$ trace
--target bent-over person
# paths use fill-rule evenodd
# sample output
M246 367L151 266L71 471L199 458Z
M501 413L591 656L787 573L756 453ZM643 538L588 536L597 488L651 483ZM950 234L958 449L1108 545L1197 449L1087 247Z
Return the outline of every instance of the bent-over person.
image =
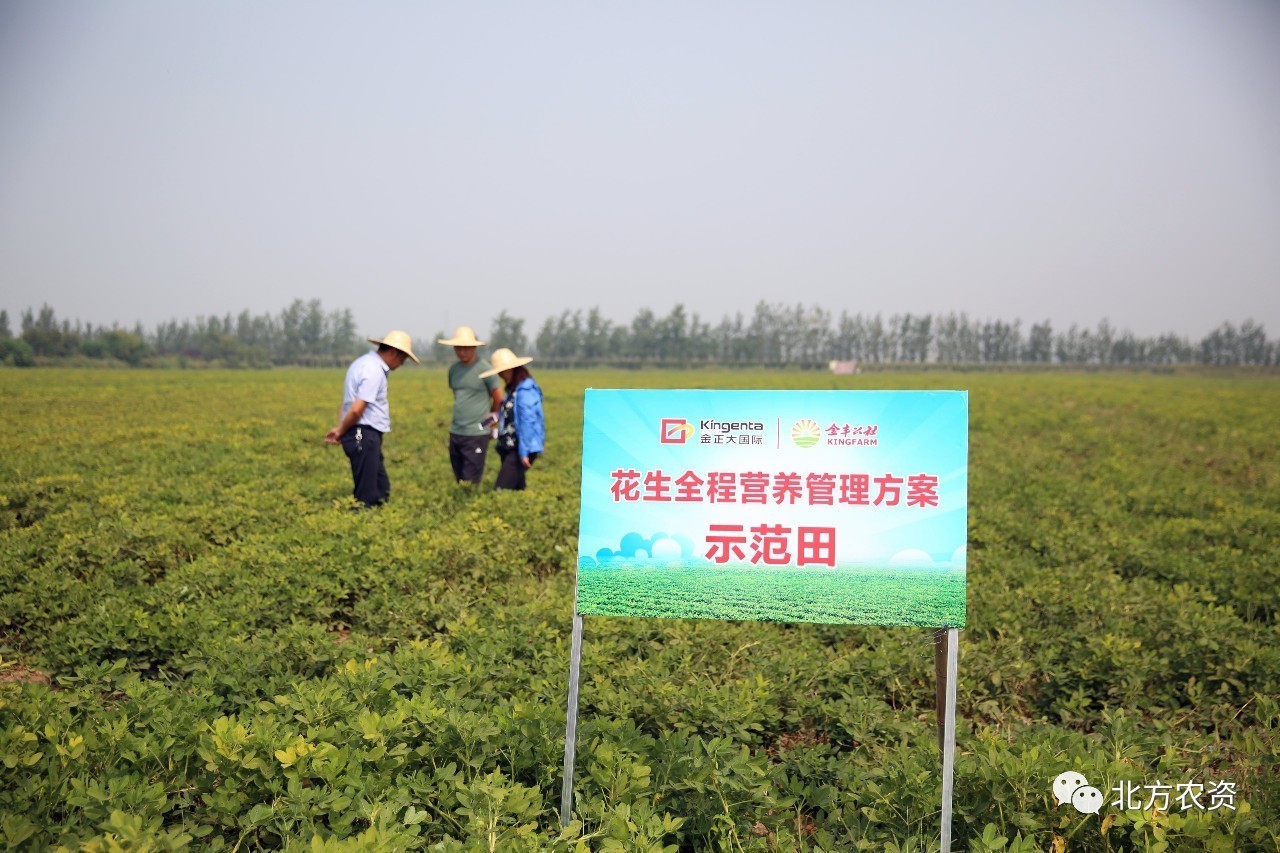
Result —
M495 486L496 490L523 490L526 486L526 473L545 449L545 425L542 402L542 391L525 366L532 361L532 357L517 357L510 349L500 348L493 353L493 369L487 373L500 375L505 383L505 396L498 425L497 450L501 459L501 465Z

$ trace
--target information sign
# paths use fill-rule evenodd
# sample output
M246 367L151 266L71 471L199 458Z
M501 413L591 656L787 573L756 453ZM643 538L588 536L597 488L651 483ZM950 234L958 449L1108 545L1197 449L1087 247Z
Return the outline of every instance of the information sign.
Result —
M585 402L576 613L598 615L957 627L965 625L967 506L967 392L958 391L827 391L589 390Z

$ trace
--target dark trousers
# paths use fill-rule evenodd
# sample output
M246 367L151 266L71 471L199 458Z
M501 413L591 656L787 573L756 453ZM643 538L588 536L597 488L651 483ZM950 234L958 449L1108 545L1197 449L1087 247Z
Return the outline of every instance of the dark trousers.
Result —
M457 435L451 433L449 437L449 455L455 481L479 484L483 476L486 454L491 437L487 434L476 436Z
M526 486L526 470L516 449L505 449L499 446L498 451L501 461L501 466L498 473L495 489L500 490L524 490ZM534 452L530 456L530 465L535 462L539 454Z
M382 433L366 425L359 425L345 432L340 439L351 465L354 484L353 497L368 507L383 503L389 498L390 486L382 454Z

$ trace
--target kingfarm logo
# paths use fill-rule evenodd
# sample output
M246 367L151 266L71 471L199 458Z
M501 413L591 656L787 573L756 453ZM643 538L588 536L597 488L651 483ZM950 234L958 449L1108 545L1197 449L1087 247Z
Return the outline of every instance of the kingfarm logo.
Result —
M808 448L819 446L835 447L844 446L879 446L879 424L855 424L831 422L825 425L811 418L803 418L792 423L790 434L792 440L797 447Z
M685 444L693 434L695 428L683 418L662 418L660 422L660 433L659 438L661 444Z

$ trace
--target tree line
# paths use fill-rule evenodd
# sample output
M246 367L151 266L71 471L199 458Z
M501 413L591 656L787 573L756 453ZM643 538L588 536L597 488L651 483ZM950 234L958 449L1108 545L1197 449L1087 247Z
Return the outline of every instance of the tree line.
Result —
M1020 320L976 319L964 313L871 315L828 312L820 307L759 303L748 317L739 312L711 323L677 305L663 316L644 308L627 323L613 322L596 307L562 312L547 318L530 338L523 319L504 310L492 319L487 338L491 350L500 346L537 357L543 366L740 366L824 368L832 361L851 361L863 365L995 365L999 364L1101 366L1280 366L1280 340L1269 340L1261 324L1224 322L1197 341L1173 333L1143 338L1103 320L1091 329L1074 325L1056 330L1047 319L1024 328ZM134 366L208 364L231 367L290 365L337 366L369 347L349 309L326 311L318 300L296 300L277 314L208 316L162 323L148 331L138 322L131 330L58 319L50 306L23 312L15 335L7 311L0 310L0 363L23 366L39 363L110 362ZM449 335L442 329L432 339L415 339L414 352L427 362L450 363L454 354L434 341Z
M369 346L358 332L350 309L325 311L319 300L296 300L278 314L253 315L246 310L237 315L213 316L163 322L147 332L139 322L129 330L57 319L54 309L45 304L38 312L28 309L22 313L17 337L12 332L7 311L0 310L0 362L26 367L39 361L110 360L130 365L208 363L237 368L295 364L321 366L339 364Z
M526 336L523 322L504 311L494 318L490 333L492 344L538 355L544 365L666 366L720 364L825 368L831 361L852 361L862 365L909 364L985 365L990 364L1137 366L1206 365L1213 366L1280 365L1280 340L1268 340L1262 325L1249 319L1238 325L1225 321L1198 341L1172 333L1142 338L1103 319L1092 329L1075 324L1057 331L1047 319L1024 330L1021 320L976 319L964 313L871 315L830 312L820 307L759 303L748 317L738 312L713 324L677 305L664 317L644 308L627 324L613 323L597 309L567 311L547 318L530 341Z

